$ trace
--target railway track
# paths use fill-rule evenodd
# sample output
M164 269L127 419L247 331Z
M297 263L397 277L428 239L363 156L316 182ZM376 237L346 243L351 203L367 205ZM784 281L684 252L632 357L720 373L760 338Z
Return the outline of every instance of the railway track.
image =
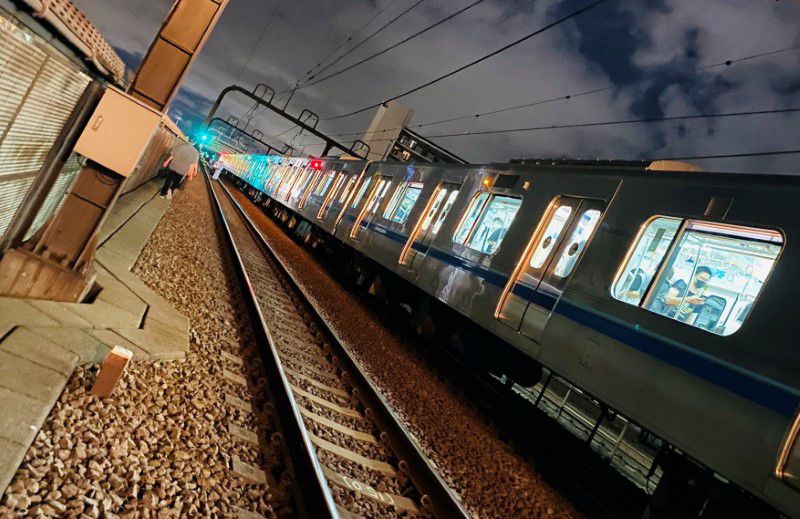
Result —
M282 431L273 441L280 443L293 478L293 487L301 514L310 517L414 516L468 517L455 494L440 477L401 422L397 419L375 387L342 345L303 290L291 277L263 237L223 186L209 180L209 188L247 300L269 383L276 418Z

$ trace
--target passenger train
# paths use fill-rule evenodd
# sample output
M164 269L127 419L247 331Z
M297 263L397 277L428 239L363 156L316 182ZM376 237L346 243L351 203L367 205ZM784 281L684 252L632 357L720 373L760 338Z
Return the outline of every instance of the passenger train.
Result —
M563 164L430 165L305 158L228 155L220 159L227 169L284 209L314 226L314 231L335 240L411 284L499 339L477 345L482 359L507 364L504 371L527 384L535 383L544 366L655 434L675 449L789 516L800 516L800 452L798 406L800 399L800 320L797 313L800 287L800 178L780 176L656 170L634 166ZM506 347L513 355L499 354Z

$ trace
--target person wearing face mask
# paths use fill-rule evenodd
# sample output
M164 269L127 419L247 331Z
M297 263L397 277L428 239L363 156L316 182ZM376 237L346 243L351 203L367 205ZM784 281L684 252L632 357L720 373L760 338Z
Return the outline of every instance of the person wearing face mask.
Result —
M664 300L667 310L667 315L681 321L685 322L689 320L692 314L696 314L699 309L705 302L705 298L703 295L712 276L712 270L706 266L698 266L688 284L682 280L678 280L672 284Z

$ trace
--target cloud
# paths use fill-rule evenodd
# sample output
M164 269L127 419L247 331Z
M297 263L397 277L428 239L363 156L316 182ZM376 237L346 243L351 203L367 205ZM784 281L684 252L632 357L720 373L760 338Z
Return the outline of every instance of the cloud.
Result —
M430 135L476 130L800 106L800 49L710 69L703 66L800 44L799 4L791 2L752 3L745 0L708 0L701 2L666 0L612 1L459 74L401 100L415 110L414 124L471 114L594 89L610 88L599 93L510 112L421 128L420 133ZM195 62L172 109L183 117L201 117L222 88L236 82L248 87L262 81L279 90L289 87L380 9L389 6L360 37L412 4L387 0L280 2L256 51L249 55L265 27L276 0L239 0L231 2L199 59ZM503 45L586 3L582 0L540 1L488 0L459 17L362 66L333 79L296 92L288 110L295 115L308 106L323 118L377 102L424 82ZM476 137L440 138L437 143L474 162L504 161L515 157L536 156L637 159L671 156L800 148L799 115L776 115L518 133ZM144 52L171 2L166 0L148 2L149 9L129 0L75 1L116 46L133 55ZM427 0L329 70L333 71L377 51L465 5L469 1ZM794 173L797 156L698 162L709 169ZM331 134L365 129L372 115L367 113L351 118L320 122L320 129ZM282 131L291 125L265 110L256 112L249 124L270 136ZM243 117L253 104L234 94L222 104L221 115ZM305 151L318 154L320 148L311 146Z

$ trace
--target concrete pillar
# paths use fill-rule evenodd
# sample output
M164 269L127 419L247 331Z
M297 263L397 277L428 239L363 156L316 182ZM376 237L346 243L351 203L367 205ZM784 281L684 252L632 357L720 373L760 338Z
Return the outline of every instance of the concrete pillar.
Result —
M370 153L368 159L373 160L383 160L387 155L393 142L397 139L401 130L409 124L413 115L413 110L395 101L390 101L378 108L367 130L360 139L370 146Z

